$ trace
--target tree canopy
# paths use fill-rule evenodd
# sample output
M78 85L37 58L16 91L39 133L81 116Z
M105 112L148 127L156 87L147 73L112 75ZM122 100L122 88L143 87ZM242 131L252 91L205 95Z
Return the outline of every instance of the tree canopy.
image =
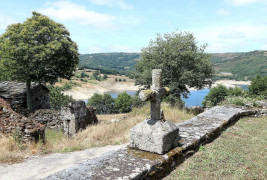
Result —
M135 67L135 74L136 84L140 85L144 85L149 87L152 81L151 74L152 69L162 69L163 77L162 82L164 86L168 86L171 90L171 93L176 94L178 97L182 94L185 98L189 92L188 87L194 87L200 89L207 85L211 85L211 78L213 74L212 64L211 64L209 55L204 52L206 45L198 46L193 34L188 32L173 32L175 33L158 34L155 40L151 40L147 48L142 49L140 59L137 63Z
M33 16L22 23L13 24L8 26L6 32L0 36L0 78L3 79L26 82L28 95L28 103L31 103L30 94L30 88L31 82L47 82L54 83L58 77L70 79L79 61L78 56L78 49L76 43L71 40L70 34L64 25L55 22L48 17L36 12L32 12ZM31 109L31 104L28 104L28 108Z

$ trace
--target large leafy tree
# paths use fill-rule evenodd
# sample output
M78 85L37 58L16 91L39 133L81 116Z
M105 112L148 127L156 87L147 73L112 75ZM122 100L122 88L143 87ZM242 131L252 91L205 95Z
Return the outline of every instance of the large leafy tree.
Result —
M200 89L207 85L211 85L211 79L213 72L212 65L210 61L209 55L204 52L206 45L198 46L196 41L192 33L186 32L173 32L175 33L163 34L164 35L158 34L155 40L151 40L147 48L142 49L140 59L137 63L135 67L135 74L136 84L143 85L149 87L152 81L151 77L151 73L152 69L158 68L162 69L163 75L163 80L162 82L164 86L168 86L171 90L171 93L178 97L182 94L185 98L189 92L188 87L194 87Z
M13 24L9 26L4 34L0 36L0 75L1 79L13 80L26 82L27 88L27 95L28 109L32 110L33 105L32 104L30 87L31 89L31 82L38 82L40 83L45 82L54 83L58 77L70 79L78 63L78 49L76 43L71 40L70 34L64 25L55 22L48 17L36 12L33 12L33 16L29 18L23 23Z

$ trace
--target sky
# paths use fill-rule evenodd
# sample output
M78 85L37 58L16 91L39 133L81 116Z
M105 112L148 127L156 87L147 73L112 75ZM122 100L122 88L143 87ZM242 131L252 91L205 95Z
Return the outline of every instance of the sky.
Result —
M140 52L142 48L147 47L150 41L155 39L158 33L162 34L176 32L189 32L193 33L199 45L208 44L205 52L212 53L237 52L244 52L256 50L267 50L267 0L0 0L0 35L4 33L7 26L14 23L22 23L28 18L32 17L32 11L36 11L48 16L56 22L64 24L71 34L71 39L77 43L80 54L112 52Z

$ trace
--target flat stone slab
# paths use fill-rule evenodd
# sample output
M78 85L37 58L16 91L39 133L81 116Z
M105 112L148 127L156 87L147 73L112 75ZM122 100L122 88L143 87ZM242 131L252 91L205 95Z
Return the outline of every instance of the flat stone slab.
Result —
M154 153L163 154L178 146L179 138L179 128L173 123L169 121L160 121L146 120L141 122L131 129L130 134L130 142L129 147L138 149Z
M139 150L136 150L128 148L123 148L111 154L107 154L98 158L92 159L76 165L70 168L66 169L46 178L50 180L69 179L146 179L158 179L163 177L178 165L185 160L189 153L196 150L202 144L209 142L215 138L227 127L237 121L240 117L257 114L259 110L248 110L237 108L223 106L219 106L206 111L191 119L182 123L175 124L179 127L181 139L179 141L179 146L163 155L160 155Z

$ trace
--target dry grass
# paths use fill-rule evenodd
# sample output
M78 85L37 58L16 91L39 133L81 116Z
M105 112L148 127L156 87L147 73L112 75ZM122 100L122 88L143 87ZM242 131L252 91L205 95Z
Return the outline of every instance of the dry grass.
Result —
M149 113L150 109L148 105L147 105L139 109L133 109L133 111L127 114L99 115L100 123L96 125L90 126L82 132L77 133L77 135L73 137L69 138L62 133L54 130L46 130L46 144L22 144L18 143L11 137L0 137L0 162L3 163L12 162L16 162L21 160L27 156L34 154L43 154L57 152L68 152L73 151L80 150L93 147L99 147L107 145L121 144L129 142L129 133L130 129L143 120L149 118ZM162 105L166 119L175 122L181 122L185 120L193 117L193 115L169 106L166 104ZM112 119L119 119L120 121L116 123L111 123L110 120Z

